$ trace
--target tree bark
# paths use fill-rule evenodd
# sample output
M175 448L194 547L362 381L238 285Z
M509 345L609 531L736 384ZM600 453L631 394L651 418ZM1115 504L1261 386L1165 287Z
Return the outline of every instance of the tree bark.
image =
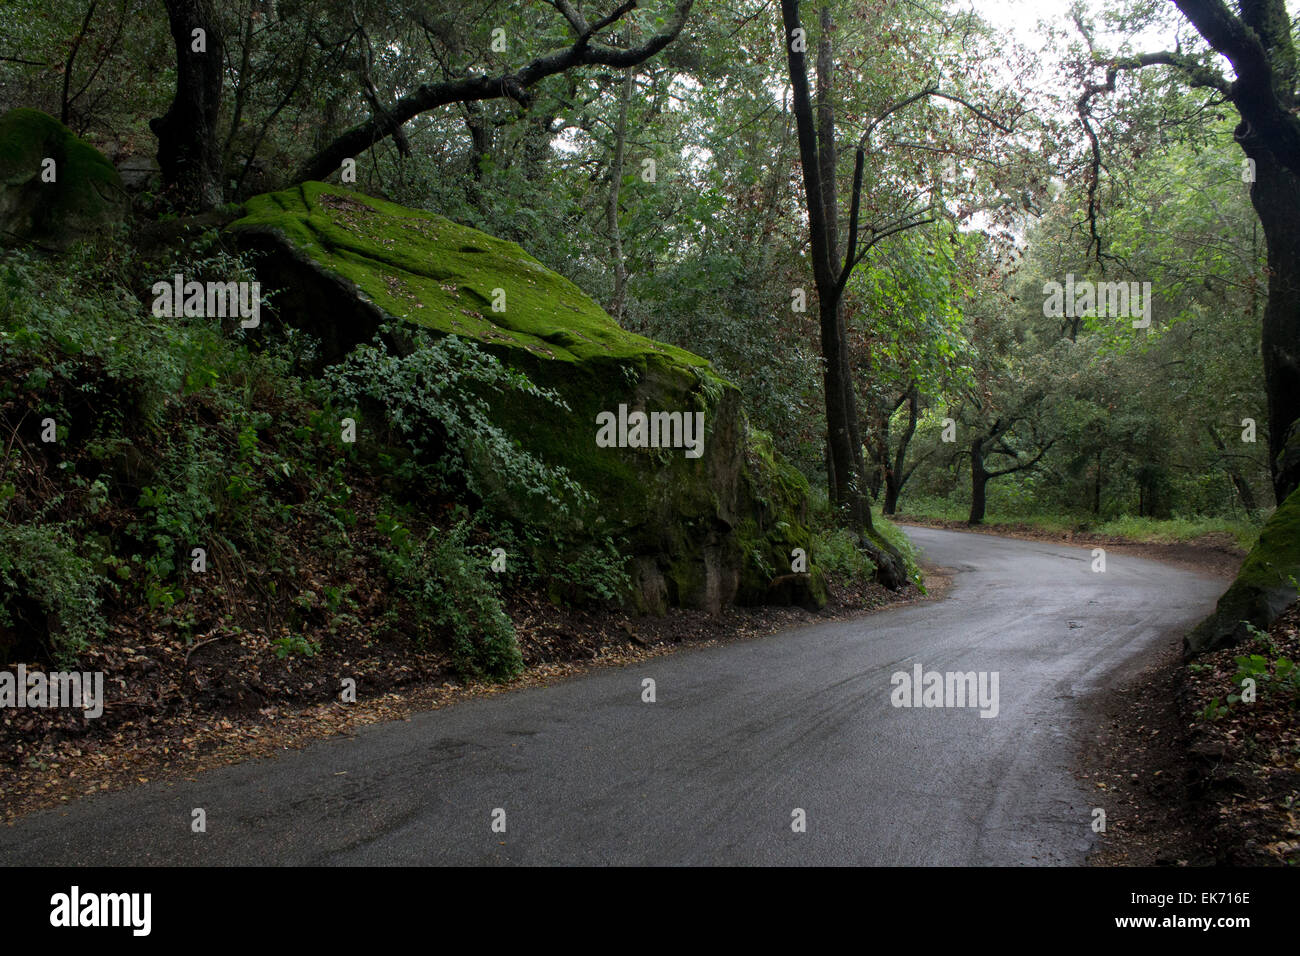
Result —
M824 12L817 59L825 66L818 79L819 101L816 115L810 93L805 50L796 49L792 38L803 31L800 21L798 0L782 0L781 5L788 66L809 221L810 249L818 301L828 439L831 464L829 480L830 499L847 522L861 533L860 546L869 553L877 569L877 580L895 590L907 583L904 562L896 550L873 540L874 528L864 485L865 472L856 402L847 354L847 339L841 306L844 281L854 266L847 256L842 269L838 263L838 210L834 185L835 157L833 107L828 94L833 63L828 16ZM861 183L855 178L855 204Z
M1262 225L1267 248L1268 292L1262 324L1261 344L1269 424L1269 456L1276 504L1282 503L1300 484L1300 454L1295 447L1300 426L1300 179L1269 152L1251 142L1246 154L1256 160L1256 180L1251 189L1251 198ZM1288 441L1294 446L1287 455ZM1248 133L1243 145L1253 138Z
M986 513L986 488L990 475L984 463L983 446L985 440L983 436L977 436L971 442L971 473L972 487L971 508L967 524L974 526L982 523Z
M1299 65L1285 0L1243 0L1234 10L1221 0L1173 0L1209 45L1231 63L1235 77L1230 83L1226 77L1177 51L1141 55L1113 65L1106 88L1113 88L1114 70L1160 64L1174 66L1191 85L1215 89L1235 106L1241 118L1235 137L1248 158L1254 160L1256 177L1250 195L1264 230L1269 264L1269 293L1262 324L1262 354L1268 403L1270 464L1276 502L1280 505L1300 484L1300 121Z
M1012 432L1018 421L1016 417L997 419L987 431L972 438L970 453L971 458L972 498L968 524L975 525L982 523L986 514L987 484L990 480L1024 470L1034 468L1055 442L1054 438L1047 441L1037 441L1038 452L1028 460L1021 459L1018 451L1007 444L1004 437ZM987 458L993 455L1002 455L1011 459L1016 463L1006 468L993 470L987 467Z
M1094 475L1092 512L1095 516L1100 514L1100 508L1103 466L1102 455L1099 449L1096 456L1096 465Z
M901 492L901 481L892 471L886 474L884 484L885 493L882 508L882 513L891 516L896 513L898 500Z
M610 174L610 187L608 197L606 215L614 282L612 296L608 312L616 322L622 326L625 308L627 275L619 217L620 198L625 158L628 113L634 85L635 71L630 68L626 73L620 92L619 109Z
M916 429L919 415L919 390L914 385L907 395L909 413L907 426L899 437L899 442L892 461L887 466L884 477L885 495L882 512L887 515L895 515L899 497L910 473L904 470L907 450Z
M159 143L157 156L164 185L181 209L192 212L206 211L222 202L221 155L217 132L222 86L224 53L221 32L208 0L164 0L177 56L177 80L174 98L165 116L150 120L149 124ZM204 31L204 52L193 51L195 29Z

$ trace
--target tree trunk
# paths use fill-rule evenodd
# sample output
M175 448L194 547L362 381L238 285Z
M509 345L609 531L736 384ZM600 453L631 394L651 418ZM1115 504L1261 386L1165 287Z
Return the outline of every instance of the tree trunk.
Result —
M892 516L896 513L898 500L901 490L901 483L892 471L885 475L885 494L882 509L883 514Z
M1214 445L1224 456L1225 470L1244 508L1250 514L1258 513L1258 506L1249 483L1239 471L1232 465L1231 460L1226 456L1229 454L1225 444L1214 427L1207 422L1205 428Z
M618 119L616 128L606 215L614 282L612 297L607 311L619 326L623 324L626 296L627 274L619 218L620 194L624 169L628 112L634 85L635 70L629 69L626 73L620 94Z
M1269 420L1269 456L1276 503L1281 504L1300 484L1300 450L1296 432L1300 431L1300 178L1277 161L1269 151L1247 148L1247 154L1256 160L1256 179L1251 189L1251 198L1264 230L1268 262L1268 295L1263 317L1261 345ZM1286 455L1288 440L1293 447Z
M865 509L869 527L870 510L857 507L854 500L861 492L860 478L861 470L853 455L846 408L846 390L842 381L841 344L838 334L839 297L835 296L831 302L819 298L819 316L823 359L823 379L826 409L828 439L835 480L830 488L833 505L846 512L853 524L860 524L859 512Z
M832 40L834 25L829 6L821 6L816 68L817 157L827 251L832 264L838 264L844 257L839 231L838 174L838 151L835 135L834 104L832 96L834 81L834 61ZM835 377L850 470L839 472L850 479L841 483L839 502L858 525L871 529L870 505L865 484L866 473L859 413L853 382L851 355L841 293L836 290L833 303L833 335L839 368ZM819 297L828 293L819 286ZM832 357L823 349L828 364Z
M968 525L977 525L983 522L986 512L986 488L990 475L984 463L983 448L984 437L976 437L971 443L971 471L972 489L970 514L968 520Z
M219 27L208 0L165 0L171 31L177 54L177 75L175 96L166 114L148 123L159 142L157 157L164 185L171 193L177 205L186 211L197 212L213 208L222 202L221 156L217 133L217 125L221 99L224 51ZM203 31L204 52L194 51L196 29Z
M1099 452L1096 457L1096 464L1094 476L1093 491L1092 513L1095 515L1100 515L1100 506L1102 479L1102 459Z
M914 385L907 394L908 412L908 424L899 438L899 442L892 461L887 463L885 474L885 498L882 510L885 515L893 515L896 511L898 499L908 474L905 470L906 453L917 426L919 414L919 389Z
M834 460L831 449L832 444L828 432L824 448L824 457L827 476L828 500L832 508L839 499L838 482L834 464Z
M832 63L828 14L822 14L822 37L819 44L818 113L814 115L805 54L791 43L797 29L801 31L798 0L782 0L781 4L792 97L809 220L811 256L818 297L828 441L832 468L828 487L832 502L849 526L860 532L859 546L868 553L877 569L876 580L895 590L907 581L902 555L876 538L869 503L865 493L862 448L856 401L847 353L847 340L843 318L841 280L847 277L848 265L839 267L838 212L835 200L835 156L833 110L828 94Z

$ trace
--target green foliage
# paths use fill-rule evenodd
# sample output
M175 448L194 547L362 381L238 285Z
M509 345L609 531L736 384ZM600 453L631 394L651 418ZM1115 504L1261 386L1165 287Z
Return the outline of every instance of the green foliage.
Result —
M590 542L574 543L557 558L546 561L544 566L553 591L565 595L572 603L583 603L589 601L617 601L626 596L632 583L627 570L627 557L610 537L602 537Z
M1229 705L1221 703L1219 698L1215 697L1209 701L1199 714L1200 719L1207 721L1212 721L1220 719L1227 715L1230 709Z
M1116 536L1144 542L1192 541L1207 535L1218 534L1232 536L1237 546L1248 552L1258 539L1260 524L1247 520L1235 520L1221 517L1193 516L1158 519L1147 517L1140 518L1128 515L1096 524L1092 530L1099 534Z
M473 522L460 520L445 534L435 529L422 539L416 539L399 520L390 515L382 515L376 529L392 544L379 552L383 567L399 595L410 604L417 640L423 641L431 628L450 634L452 663L464 676L508 680L522 669L522 660L512 624L502 607L499 596L488 577L489 558L468 542Z
M71 664L79 653L101 638L105 624L100 607L101 556L93 544L77 542L67 525L60 524L8 526L0 523L0 625L10 629L24 622L28 627L41 626L39 621L17 619L30 617L34 611L49 622L48 640L51 659L59 665Z
M447 481L461 483L489 505L502 497L530 499L554 514L564 515L585 498L584 492L562 467L549 465L524 449L515 436L509 435L494 421L486 394L508 392L530 396L561 410L568 408L554 392L534 386L524 374L507 367L473 343L450 335L440 339L419 331L408 355L393 354L378 336L374 345L357 347L343 363L327 371L325 380L339 406L374 408L407 446ZM485 473L500 477L500 484L492 487L483 480Z
M1251 635L1252 642L1262 648L1266 653L1241 654L1233 658L1236 669L1232 682L1237 691L1226 696L1225 702L1221 705L1217 697L1211 700L1199 714L1202 720L1217 720L1228 714L1233 707L1243 703L1243 693L1249 682L1253 683L1257 699L1276 698L1291 707L1300 707L1300 665L1281 653L1269 633L1243 620L1244 629ZM1195 671L1206 671L1210 666L1191 664L1188 669Z
M283 660L291 656L299 656L312 657L321 650L319 642L311 642L299 635L284 635L272 641L272 645L275 649L277 658Z
M1293 660L1282 654L1267 632L1247 622L1243 622L1253 641L1265 650L1265 654L1238 655L1233 659L1237 667L1233 682L1239 689L1247 679L1253 681L1260 697L1277 695L1292 706L1300 706L1300 669ZM1241 693L1236 693L1227 698L1229 705L1241 701Z
M1033 510L1034 502L1014 499L1010 493L998 493L990 485L990 508L983 525L988 527L1025 525L1051 533L1083 532L1117 537L1140 543L1190 542L1212 535L1230 536L1238 547L1249 552L1258 538L1261 524L1254 520L1192 515L1165 519L1125 515L1100 521L1088 514L1078 515L1048 511L1039 513ZM951 499L928 496L912 496L901 510L907 514L922 518L962 521L967 517L968 504L959 496Z
M880 515L873 517L873 526L878 535L903 556L909 579L924 592L923 574L919 565L919 559L915 547L905 532Z
M875 571L875 566L866 553L858 547L858 536L846 528L835 528L813 533L810 558L829 575L847 580L860 581L869 580Z

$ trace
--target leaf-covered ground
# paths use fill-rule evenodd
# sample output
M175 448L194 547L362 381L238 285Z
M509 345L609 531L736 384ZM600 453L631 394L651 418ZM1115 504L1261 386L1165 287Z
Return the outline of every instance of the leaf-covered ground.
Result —
M1279 661L1300 661L1300 607L1298 603L1275 621L1266 636L1257 633L1249 643L1204 655L1190 666L1182 707L1190 723L1190 752L1199 771L1197 782L1209 819L1207 838L1218 863L1239 865L1300 864L1300 685L1279 677ZM1256 701L1227 703L1228 696L1241 694L1237 679L1244 663L1257 656L1265 661L1265 670L1256 674L1258 694Z
M1254 703L1226 703L1227 695L1237 693L1238 659L1258 654L1269 662L1267 672L1274 677L1279 657L1295 661L1300 654L1300 604L1276 620L1266 636L1183 663L1180 642L1171 642L1149 665L1098 705L1091 741L1080 756L1080 778L1097 793L1097 805L1107 809L1107 830L1091 860L1094 865L1294 865L1300 862L1300 700L1294 692L1259 681L1262 690Z

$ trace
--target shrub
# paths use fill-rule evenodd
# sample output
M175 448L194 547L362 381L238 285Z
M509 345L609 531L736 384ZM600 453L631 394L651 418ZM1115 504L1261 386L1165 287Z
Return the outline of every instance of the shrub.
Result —
M587 495L562 467L549 465L530 453L493 421L486 393L515 391L567 411L567 407L555 392L535 386L523 373L510 369L471 342L452 336L439 339L421 330L412 337L413 351L404 355L393 354L378 336L374 345L357 347L344 362L326 372L325 381L342 407L377 407L397 434L417 456L432 461L447 479L460 482L488 506L520 496L546 506L541 513L564 515ZM386 333L406 335L388 327Z
M842 579L870 579L876 569L866 552L857 547L858 535L845 528L834 528L829 530L813 533L811 559L827 573Z
M418 542L407 528L391 516L382 515L376 527L387 536L393 547L379 551L382 567L400 595L410 604L419 641L430 627L445 631L449 636L453 667L466 676L503 680L515 676L523 665L512 622L504 611L494 586L486 576L490 558L479 549L470 547L467 540L474 522L461 519L446 534L435 529Z
M96 549L90 544L79 545L65 525L0 526L0 625L12 629L25 614L22 604L23 599L35 605L48 621L48 650L53 661L60 666L73 664L77 655L103 635L104 621L100 613L98 586L102 561ZM36 622L27 621L29 628Z

